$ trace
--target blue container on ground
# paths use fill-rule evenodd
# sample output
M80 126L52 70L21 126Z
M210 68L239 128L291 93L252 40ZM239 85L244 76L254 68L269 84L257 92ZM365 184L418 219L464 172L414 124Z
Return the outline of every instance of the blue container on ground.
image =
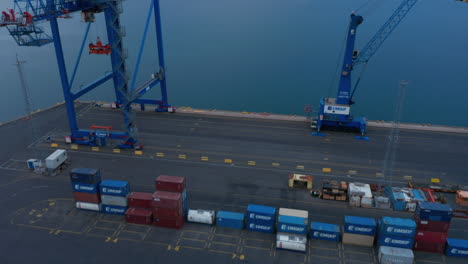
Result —
M247 208L247 218L248 222L253 223L257 223L265 225L274 225L276 212L276 208L267 206L257 205L253 204L249 204Z
M244 215L243 213L231 212L223 211L219 211L217 212L216 221L216 225L220 227L225 227L237 229L243 229L244 227Z
M300 234L306 235L308 231L308 219L306 219L301 217L289 216L281 215L278 217L277 230L281 232Z
M339 225L331 224L316 222L312 222L310 225L310 238L318 239L322 240L337 241L337 242L341 241L341 230Z
M95 184L89 184L76 182L72 182L72 187L74 192L94 193L98 193L99 191L99 183Z
M121 196L126 197L130 191L129 183L127 181L107 180L103 180L100 184L100 193L104 195L108 195Z
M379 222L379 235L392 236L398 236L409 237L414 238L416 231L416 224L414 220L410 219L401 218L387 217L383 217Z
M102 204L102 212L105 213L109 214L124 215L126 211L129 208L120 206L106 205Z
M468 258L468 240L447 238L447 245L445 251L446 255L449 256L460 257L464 257Z
M410 237L395 236L391 236L379 235L377 242L378 246L388 246L392 247L405 248L412 249L414 244L414 238Z
M434 221L445 222L450 222L452 217L452 210L450 206L445 204L432 203L428 202L418 202L418 203L415 214L419 219L420 220Z
M71 170L70 175L71 182L83 183L90 184L96 184L101 182L101 174L99 169L85 168L75 168Z
M261 232L266 233L272 233L274 232L274 228L273 224L267 224L252 222L248 222L247 225L247 229L251 231Z
M376 231L376 223L375 219L371 218L364 217L350 216L345 216L344 223L345 221L344 232L347 233L351 233L363 235L374 236Z

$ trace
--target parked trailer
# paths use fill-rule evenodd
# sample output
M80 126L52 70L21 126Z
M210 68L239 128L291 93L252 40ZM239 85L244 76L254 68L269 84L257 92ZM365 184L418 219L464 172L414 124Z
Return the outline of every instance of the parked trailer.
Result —
M57 149L57 150L47 157L45 161L46 167L49 171L54 171L58 169L68 158L67 151L63 149Z

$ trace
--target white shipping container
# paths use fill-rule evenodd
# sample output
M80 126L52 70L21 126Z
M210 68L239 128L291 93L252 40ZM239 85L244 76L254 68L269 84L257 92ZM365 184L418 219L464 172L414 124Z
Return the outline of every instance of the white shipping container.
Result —
M53 170L54 170L67 160L67 154L66 150L62 149L57 149L57 150L53 152L50 156L47 157L45 161L46 165L46 168Z
M362 197L361 202L361 207L370 208L374 207L373 206L373 198L367 197Z
M308 211L303 210L299 210L286 208L280 208L279 211L279 215L290 216L299 217L308 219Z
M76 208L81 209L96 211L101 211L101 204L97 204L82 202L76 202Z
M128 201L127 197L118 196L108 195L101 195L101 200L102 204L110 205L119 206L125 207L128 206Z
M214 224L215 215L215 211L205 210L200 210L202 209L195 210L189 209L188 212L187 216L187 220L190 222L201 223L206 224L210 224L210 225Z
M378 257L379 263L384 264L413 264L414 262L414 255L412 250L404 248L400 248L384 246L380 246L379 248Z
M276 244L277 248L304 252L306 251L307 241L307 237L302 235L296 235L285 233L278 233L277 236Z
M354 196L369 197L373 197L371 189L369 184L359 183L360 182L355 182L353 183L349 183L348 192L349 196Z

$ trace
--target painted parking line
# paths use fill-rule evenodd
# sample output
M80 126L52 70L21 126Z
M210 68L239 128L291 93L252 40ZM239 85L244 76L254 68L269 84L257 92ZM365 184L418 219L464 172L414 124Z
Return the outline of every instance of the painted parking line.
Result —
M378 178L383 178L384 176L384 174L382 173L377 173L374 175Z
M224 163L231 164L233 163L233 160L231 159L224 159Z
M331 168L322 168L322 172L326 173L330 173L332 171Z
M161 152L157 152L159 153L156 153L156 157L164 157L165 155L165 154Z
M56 143L51 143L50 146L56 148L58 148L58 144Z
M256 162L254 161L248 161L247 165L248 164L250 166L256 166Z
M78 145L76 144L71 144L70 148L74 150L77 150L78 149Z
M431 183L440 183L440 179L438 178L431 178Z
M402 177L406 180L412 180L412 176L406 175Z
M206 156L202 156L201 159L203 161L209 161L209 158Z
M304 170L304 166L302 165L298 165L297 164L296 169L300 170Z
M91 150L94 151L100 151L99 147L92 147Z
M348 174L353 175L357 174L357 171L355 170L350 170L349 169Z
M181 159L186 159L187 158L185 154L178 154L178 158Z
M135 150L134 153L136 155L141 155L139 156L143 155L143 151L139 150Z
M121 150L119 149L113 149L113 153L121 153Z
M275 167L280 167L280 163L272 163L272 166Z

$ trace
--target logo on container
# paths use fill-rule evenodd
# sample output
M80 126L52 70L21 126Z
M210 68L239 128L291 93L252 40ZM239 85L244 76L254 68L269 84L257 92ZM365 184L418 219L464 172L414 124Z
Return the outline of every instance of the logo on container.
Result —
M337 235L335 234L321 233L317 231L316 230L313 234L314 237L318 237L331 238L333 239L336 238Z
M118 194L122 192L122 190L114 189L108 189L105 191L104 189L103 192L111 193L115 193Z
M351 225L349 227L348 225L348 229L349 231L364 232L372 232L372 229L370 228L359 227Z
M102 192L107 192L107 188L105 187L103 187L102 190Z
M304 228L294 227L295 226L290 226L283 224L282 226L281 224L281 229L284 230L288 230L292 231L303 232L304 230Z
M392 233L392 232L394 233L407 234L411 234L412 232L412 230L399 228L389 227L387 228L387 232Z
M389 238L385 238L384 241L386 243L396 244L405 245L409 244L409 241L401 240L393 239Z
M450 252L453 254L459 254L468 255L468 250L461 250L453 248Z
M250 224L250 228L253 229L267 230L267 231L271 229L269 226L265 226L261 225Z

